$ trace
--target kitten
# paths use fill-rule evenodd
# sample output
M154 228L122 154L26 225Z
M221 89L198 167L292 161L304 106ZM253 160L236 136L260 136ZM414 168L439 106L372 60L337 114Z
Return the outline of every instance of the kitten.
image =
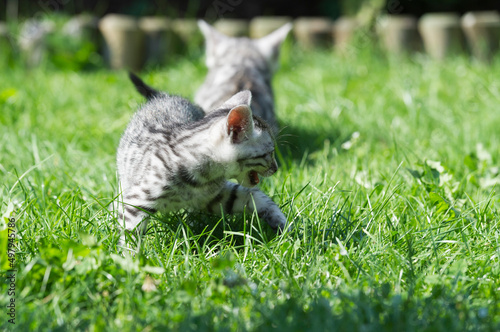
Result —
M274 108L274 99L271 84L272 74L277 68L280 47L292 27L291 23L285 25L268 35L259 39L239 38L229 37L219 32L204 21L199 20L198 25L206 40L206 64L208 68L208 73L204 82L197 92L195 98L195 102L208 112L216 108L237 92L243 90L251 90L253 99L251 107L254 114L259 116L267 122L276 133L278 129Z
M258 117L251 114L251 91L244 91L237 93L219 107L206 115L201 108L178 96L172 96L149 87L132 73L131 78L138 91L145 96L148 100L132 118L121 139L117 153L117 166L124 204L119 208L119 222L129 231L134 230L148 214L158 211L174 211L182 209L199 210L217 214L242 212L245 208L250 212L254 211L274 229L283 231L288 221L275 203L257 188L251 188L259 182L259 176L269 176L275 173L278 167L274 155L274 137L268 125ZM240 185L226 180L232 178L237 178Z

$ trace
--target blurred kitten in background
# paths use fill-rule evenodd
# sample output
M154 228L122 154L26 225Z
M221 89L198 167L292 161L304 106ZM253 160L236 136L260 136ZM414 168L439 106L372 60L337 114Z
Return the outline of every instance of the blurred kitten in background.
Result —
M206 64L208 68L208 73L204 82L197 92L194 101L207 112L215 109L232 96L242 90L250 90L252 94L252 102L251 106L253 114L259 116L267 122L275 132L279 130L274 108L274 98L271 83L271 78L278 65L280 47L292 27L291 23L286 24L268 35L258 39L251 39L244 37L236 38L227 36L219 32L214 27L201 20L197 22L205 38L206 44Z

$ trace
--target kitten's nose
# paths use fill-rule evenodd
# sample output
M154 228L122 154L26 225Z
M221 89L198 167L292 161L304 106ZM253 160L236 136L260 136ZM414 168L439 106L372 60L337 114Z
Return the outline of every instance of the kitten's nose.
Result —
M269 176L274 174L277 171L278 167L276 160L273 159L273 160L267 172L269 175Z

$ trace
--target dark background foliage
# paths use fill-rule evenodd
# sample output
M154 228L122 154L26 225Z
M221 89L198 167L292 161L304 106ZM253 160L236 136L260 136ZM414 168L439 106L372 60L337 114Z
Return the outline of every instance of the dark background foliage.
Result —
M148 15L165 15L175 17L203 17L208 18L225 17L250 18L260 15L283 15L295 17L302 16L327 16L335 19L343 13L351 11L355 8L370 2L361 0L310 0L306 1L274 0L172 0L165 1L157 0L136 0L132 1L112 0L37 0L31 1L23 0L0 0L0 19L5 20L15 16L16 12L9 11L9 6L18 8L17 14L22 17L32 16L40 12L64 12L68 14L75 14L83 12L91 12L99 16L112 12L139 16ZM442 0L438 1L430 0L385 0L385 10L394 13L409 13L419 16L426 12L445 11L454 11L462 13L472 10L500 9L500 0Z

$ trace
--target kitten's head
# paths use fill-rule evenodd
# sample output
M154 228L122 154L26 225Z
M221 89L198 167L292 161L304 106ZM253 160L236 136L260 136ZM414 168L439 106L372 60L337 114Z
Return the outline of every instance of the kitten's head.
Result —
M244 37L237 38L224 35L203 20L199 20L198 25L205 38L206 44L206 64L208 68L212 68L222 64L236 62L239 64L245 63L246 59L258 60L263 60L273 72L277 67L280 48L282 44L292 27L291 23L286 24L268 35L258 39L251 39Z
M229 110L223 126L223 142L221 146L221 153L225 156L229 178L236 178L241 185L248 187L252 187L259 183L259 175L266 177L270 176L276 172L278 167L274 156L275 140L271 129L263 120L258 117L253 115L250 107L251 99L251 92L246 90L236 94L224 103L219 109L224 110Z

